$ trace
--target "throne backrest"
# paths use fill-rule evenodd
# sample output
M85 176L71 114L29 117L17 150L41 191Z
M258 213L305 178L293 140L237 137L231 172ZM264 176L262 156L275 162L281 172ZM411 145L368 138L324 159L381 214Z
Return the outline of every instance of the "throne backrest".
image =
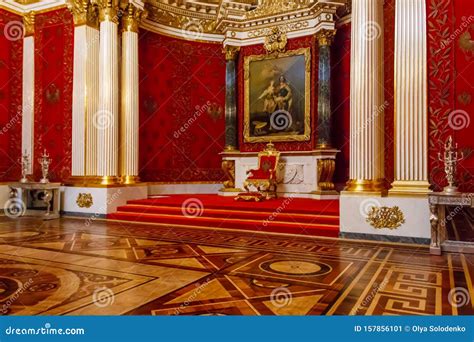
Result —
M258 169L266 173L271 171L272 170L276 172L277 170L280 154L280 152L275 149L273 144L269 143L264 150L258 153Z

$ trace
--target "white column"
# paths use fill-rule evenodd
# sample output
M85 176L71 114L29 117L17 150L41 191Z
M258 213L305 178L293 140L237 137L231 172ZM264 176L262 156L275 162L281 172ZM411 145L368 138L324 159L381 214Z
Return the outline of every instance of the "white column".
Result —
M98 107L98 59L99 31L95 28L85 24L75 27L74 38L74 66L73 89L72 132L72 176L93 176L97 174L96 165L96 130L93 119Z
M22 84L22 154L26 153L29 157L28 175L33 173L34 148L34 102L35 98L34 94L35 74L34 72L35 66L34 21L34 15L32 11L23 17L24 32L23 45L23 62L22 71L23 75Z
M428 171L428 147L427 132L428 128L427 111L427 40L426 17L426 6L424 0L397 0L396 5L394 73L395 71L395 177L390 194L425 194L429 192Z
M138 134L139 124L139 107L138 90L139 84L138 69L138 21L141 11L137 9L132 5L129 5L122 19L123 26L122 39L122 57L121 80L121 139L120 143L121 159L121 178L123 183L128 184L134 183L138 181L138 156L139 138Z
M377 0L353 0L352 5L351 60L350 123L350 179L345 190L350 192L373 193L383 193L386 188L384 177L384 112L383 41L383 1Z
M112 1L103 1L100 10L100 37L99 60L99 104L98 111L94 115L93 121L97 128L97 170L102 184L112 184L117 183L118 169L118 132L119 115L118 100L119 91L118 74L119 70L118 65L118 35L117 12L116 4L112 4Z

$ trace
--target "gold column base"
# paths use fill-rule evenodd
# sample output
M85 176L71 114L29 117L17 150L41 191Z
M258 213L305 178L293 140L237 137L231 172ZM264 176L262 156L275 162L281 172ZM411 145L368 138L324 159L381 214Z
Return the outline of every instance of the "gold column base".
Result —
M383 195L387 193L388 185L387 181L384 179L367 180L365 179L350 179L346 184L346 186L343 192L352 193L360 193L380 195L381 194Z
M139 176L125 175L120 177L120 183L123 184L129 185L132 184L140 183L140 179Z
M392 188L388 192L390 196L407 196L411 197L415 196L422 197L426 197L428 193L433 191L429 189L430 183L426 181L409 181L397 180L392 183Z
M236 149L236 147L230 145L226 145L224 149L224 152L238 152L240 151Z

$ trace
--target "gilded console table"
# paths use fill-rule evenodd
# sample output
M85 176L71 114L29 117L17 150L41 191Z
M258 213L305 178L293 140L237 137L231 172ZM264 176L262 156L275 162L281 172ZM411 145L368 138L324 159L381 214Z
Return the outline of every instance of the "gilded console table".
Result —
M23 183L17 182L19 183L10 184L10 200L20 199L24 210L21 214L23 216L33 216L40 217L46 220L60 218L60 189L61 183L41 183L31 182ZM34 192L42 193L41 202L45 205L45 210L34 209L34 205L28 205L34 200L28 195Z
M429 195L431 233L430 254L441 255L441 251L461 252L474 252L474 244L466 242L454 241L447 240L446 223L446 207L451 206L460 208L465 207L474 208L474 193L470 193L448 194L440 192L441 193L433 193Z

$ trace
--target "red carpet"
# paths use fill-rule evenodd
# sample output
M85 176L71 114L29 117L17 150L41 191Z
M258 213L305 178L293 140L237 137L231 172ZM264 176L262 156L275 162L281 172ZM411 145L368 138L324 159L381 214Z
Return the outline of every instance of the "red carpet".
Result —
M282 198L259 202L249 202L235 201L233 197L224 197L216 195L187 194L185 195L162 195L165 197L129 201L127 205L118 207L117 212L107 215L107 218L135 222L147 222L167 224L188 225L216 228L226 228L286 233L321 236L337 237L339 233L339 200L317 200L297 198Z

